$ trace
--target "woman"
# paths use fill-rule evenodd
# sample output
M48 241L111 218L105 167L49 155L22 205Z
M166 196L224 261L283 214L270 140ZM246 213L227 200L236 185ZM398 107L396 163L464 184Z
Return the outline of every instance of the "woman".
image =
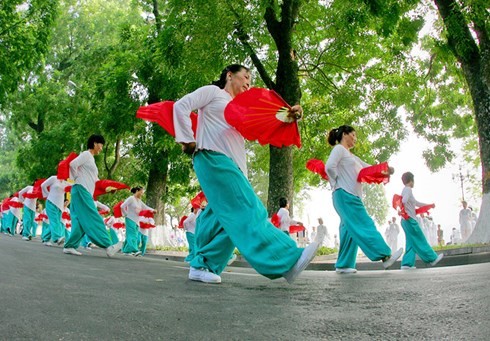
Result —
M139 234L139 213L143 210L149 210L156 211L142 202L141 198L144 192L143 187L135 187L130 190L134 194L127 198L121 206L121 210L126 219L125 218L126 228L126 236L122 250L123 253L129 255L138 256L142 253L138 247L140 239L144 239ZM145 240L141 240L145 244L144 250L146 250L146 245Z
M98 212L93 198L93 194L95 189L95 184L98 179L98 170L95 161L94 156L100 153L105 143L103 136L99 135L91 135L87 142L87 150L83 152L70 163L70 173L75 182L71 190L71 197L70 212L72 225L70 237L66 240L63 251L66 254L83 255L76 250L84 236L87 235L93 243L102 248L106 249L106 253L108 257L112 257L121 249L122 243L112 243L102 218Z
M23 212L23 221L22 240L28 241L36 236L37 228L37 224L34 220L35 214L36 209L37 199L32 197L24 196L24 194L33 194L34 186L33 188L34 182L33 185L29 185L22 189L19 193L19 199L24 203Z
M318 243L313 243L305 249L298 248L293 240L271 224L267 218L267 212L247 179L245 142L240 133L225 121L224 112L226 105L237 95L249 89L250 83L250 74L248 68L234 63L223 70L219 80L210 85L204 86L185 96L174 104L174 126L176 134L176 141L182 144L184 153L194 154L193 161L195 172L208 202L206 209L197 218L195 234L195 256L190 262L189 279L209 283L221 283L220 275L230 259L235 246L256 271L271 279L283 277L291 284L303 269L304 270L314 256L318 247ZM198 109L198 126L195 140L191 127L190 112ZM298 105L291 108L291 112L301 114L302 110Z
M350 126L344 125L330 131L328 137L328 143L334 147L325 165L333 193L333 201L334 207L341 219L340 226L340 241L338 257L336 264L336 273L356 273L356 259L359 247L371 261L382 261L385 269L392 265L402 255L403 249L398 250L392 254L391 250L377 230L373 221L367 212L361 199L362 195L362 184L357 181L358 174L362 168L370 166L351 153L351 149L355 146L357 139L355 130Z
M65 229L62 223L62 212L64 208L64 202L65 188L70 185L68 182L58 179L57 176L51 176L41 184L43 196L46 197L46 210L49 221L49 225L51 233L51 238L54 243L61 245L65 239Z

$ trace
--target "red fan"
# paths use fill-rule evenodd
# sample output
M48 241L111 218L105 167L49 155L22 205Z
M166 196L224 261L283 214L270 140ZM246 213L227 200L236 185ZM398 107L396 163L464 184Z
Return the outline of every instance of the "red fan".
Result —
M402 196L397 194L396 193L393 197L392 202L392 207L396 210L397 210L399 215L406 220L409 218L409 217L405 210L404 206L402 202Z
M3 200L1 204L1 211L6 211L8 210L10 206L9 207L10 198L7 198L3 199Z
M48 218L49 217L45 214L44 213L40 213L37 217L38 220L37 221L47 220Z
M64 192L67 193L71 192L72 186L71 185L66 187L65 186Z
M157 123L159 125L172 136L175 137L174 121L173 116L173 111L174 101L163 101L165 102L160 102L140 107L137 112L136 117L148 121ZM197 113L191 112L190 116L192 123L192 129L194 133L194 137L196 135L197 125Z
M65 160L60 161L58 165L57 178L61 180L65 180L69 178L69 172L70 168L69 165L71 161L75 159L78 155L76 153L72 152L64 159Z
M34 220L39 223L40 222L44 221L43 220L43 218L41 214L38 214L35 218Z
M363 168L359 173L357 180L359 182L363 182L373 184L379 184L381 183L385 184L389 182L390 177L389 170L388 162L384 162L379 164Z
M110 210L104 209L99 209L98 212L101 216L105 215L110 213Z
M70 229L72 225L71 223L66 223L65 225L66 229Z
M154 219L154 214L153 210L141 210L139 214L139 227L143 229L148 229L156 227L155 224L153 217Z
M191 200L191 204L194 209L196 209L200 208L203 203L207 202L207 200L203 192L201 191L192 199Z
M328 180L328 176L325 169L325 165L323 161L316 159L309 159L306 164L306 168L312 172L320 175L322 179L327 180Z
M115 228L118 229L125 228L125 224L122 222L117 222L112 225L114 229Z
M425 213L429 214L430 213L429 210L435 208L435 204L430 204L428 205L422 206L416 209L416 213L417 215Z
M18 198L17 200L13 200L13 198L10 198L9 202L9 206L12 208L23 208L24 204L22 202L18 201ZM15 196L14 198L16 198Z
M291 225L289 228L289 233L292 234L306 230L305 229L305 227L301 225Z
M299 149L301 146L301 139L299 133L297 122L297 118L290 115L289 111L291 107L275 92L271 90L260 88L253 88L238 95L226 106L224 115L227 122L242 134L243 137L249 140L257 140L261 145L268 144L278 147L296 145Z
M67 220L71 220L71 217L69 213L67 212L62 212L62 219Z
M183 227L184 229L184 222L187 218L187 216L183 216L180 220L178 225L177 227L182 229Z
M279 228L280 226L280 218L277 213L274 213L271 218L271 222L275 227Z
M154 214L153 210L141 210L139 214L140 217L150 218L154 218Z
M129 189L130 187L123 183L111 180L98 180L95 185L95 190L93 196L95 200L96 200L98 196L111 192L113 192L117 190L125 189Z
M23 195L25 198L36 199L47 199L45 198L44 198L42 193L41 184L47 179L37 179L34 183L31 193L26 193Z
M114 217L117 218L118 218L122 217L122 213L121 206L122 205L124 201L121 201L117 203L113 208Z

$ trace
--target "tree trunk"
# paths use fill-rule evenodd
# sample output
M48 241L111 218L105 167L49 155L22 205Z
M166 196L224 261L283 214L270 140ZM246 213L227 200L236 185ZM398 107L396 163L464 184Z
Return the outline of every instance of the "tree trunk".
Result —
M482 167L482 202L480 214L475 228L467 243L475 243L490 242L490 153L490 41L487 27L485 23L485 10L479 17L470 4L466 9L472 17L473 22L467 22L458 3L454 0L434 0L446 27L448 45L460 64L472 98L479 139L480 154ZM471 25L480 44L477 44L469 28Z
M290 203L290 212L292 212L292 201L294 193L293 188L293 169L292 162L293 158L292 147L280 148L270 146L270 166L269 179L268 202L267 209L270 216L279 209L279 199L283 197L287 198Z
M154 218L156 225L165 225L165 200L167 184L168 168L168 156L166 152L162 150L155 152L151 160L147 188L147 204L157 211ZM163 138L159 127L153 127L153 139L154 143Z

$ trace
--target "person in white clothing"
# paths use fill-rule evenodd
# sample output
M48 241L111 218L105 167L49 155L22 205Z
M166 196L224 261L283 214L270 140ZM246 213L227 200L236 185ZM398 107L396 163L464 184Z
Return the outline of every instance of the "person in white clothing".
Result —
M469 236L470 236L472 228L471 220L472 212L468 207L468 205L466 201L462 201L462 206L464 207L460 210L459 215L459 219L461 235L462 240L464 243Z
M34 187L32 185L28 186L19 191L19 199L24 203L23 216L23 222L22 239L27 241L32 239L36 235L37 225L35 221L34 222L36 208L37 198L32 197Z
M241 254L256 271L271 279L283 277L291 284L314 256L319 243L312 243L306 249L298 248L294 241L272 225L267 217L267 212L247 179L247 171L245 141L240 132L230 125L224 117L225 108L234 97L248 90L250 85L250 73L248 68L238 64L228 65L221 73L220 79L211 85L204 86L183 97L174 104L173 112L176 141L182 144L183 152L193 155L193 166L202 189L208 201L208 206L201 214L195 231L196 253L190 264L189 279L209 283L221 283L220 273L224 270L236 246ZM192 129L190 114L193 110L198 110L198 125L195 139ZM301 115L302 109L298 104L288 109L292 116Z
M186 262L190 262L194 258L195 254L195 242L194 237L196 225L196 219L200 212L200 209L198 208L191 207L191 211L187 218L185 219L183 223L188 243L189 253L184 260Z
M283 197L282 196L279 200L279 207L280 207L277 213L280 219L280 227L279 225L280 230L284 232L287 236L290 236L290 226L293 225L302 225L302 223L295 220L291 219L289 212L289 203L287 199Z
M74 179L76 183L72 186L71 193L71 203L70 208L72 225L70 237L66 240L63 251L65 254L82 255L77 249L83 237L87 235L93 243L102 248L106 249L106 253L108 257L112 257L122 248L122 243L113 244L108 234L103 220L97 210L93 197L96 182L98 181L98 170L95 161L94 155L98 154L102 151L105 140L101 135L91 135L87 142L87 150L70 162L70 177Z
M51 233L51 240L60 246L65 240L65 229L62 223L62 212L64 208L64 204L65 188L70 185L67 181L58 179L57 176L51 176L42 183L41 186L43 196L47 198L46 203L46 208L45 208L49 221L49 226Z
M155 211L154 209L148 206L141 200L144 190L142 187L137 186L131 189L133 195L127 198L121 206L121 210L126 219L125 218L126 232L126 236L122 250L123 253L128 255L139 256L142 254L138 246L140 238L139 233L148 231L142 231L139 228L139 213L143 210L148 210Z

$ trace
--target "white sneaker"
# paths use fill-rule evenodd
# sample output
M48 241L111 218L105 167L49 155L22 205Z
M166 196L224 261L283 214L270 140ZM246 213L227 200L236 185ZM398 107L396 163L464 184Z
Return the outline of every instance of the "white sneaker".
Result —
M438 255L436 259L432 262L428 263L432 266L435 266L444 256L444 254L442 253Z
M52 243L48 241L49 242L43 242L43 245L50 247L54 245Z
M221 277L211 272L207 269L198 269L191 267L190 266L189 277L190 280L199 281L206 283L218 284L221 283Z
M233 254L231 258L228 260L227 265L228 266L229 266L237 259L237 255L235 254Z
M55 243L59 246L61 246L64 242L65 241L65 237L63 236L64 237L60 237Z
M400 270L414 270L417 268L414 266L401 266Z
M79 252L76 249L72 248L64 248L63 251L64 254L70 254L78 256L80 256L83 254Z
M29 238L27 237L22 237L22 240L27 241L29 241Z
M395 263L402 254L403 252L403 248L401 248L391 254L390 258L384 261L383 260L383 265L384 269L387 269Z
M131 254L132 256L137 257L141 256L142 251L141 253L141 251L136 251L138 252L135 252Z
M113 257L121 248L122 248L123 244L121 241L117 243L106 248L106 253L109 258Z
M336 268L336 273L339 274L350 274L357 273L357 269L353 268Z

